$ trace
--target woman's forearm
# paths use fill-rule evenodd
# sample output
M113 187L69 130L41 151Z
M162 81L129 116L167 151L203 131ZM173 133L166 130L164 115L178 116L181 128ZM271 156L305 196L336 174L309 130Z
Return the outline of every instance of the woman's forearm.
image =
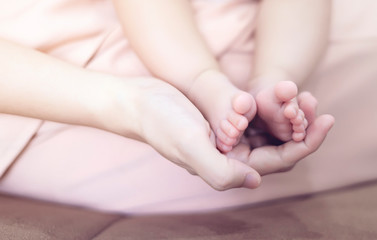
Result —
M0 112L10 114L18 115L66 123L84 125L100 128L106 128L101 114L106 114L107 109L111 104L111 90L117 89L118 79L109 75L102 74L90 71L77 67L54 58L34 50L17 45L0 39ZM123 92L126 96L127 91Z
M135 51L154 75L167 81L179 88L182 86L177 86L177 78L182 85L193 79L203 71L207 69L218 68L217 63L215 59L202 38L196 25L191 7L187 0L161 0L157 1L141 0L113 0L124 28L126 35Z
M314 69L325 50L327 45L330 20L330 0L262 0L261 7L258 18L257 35L255 70L254 74L256 77L274 73L279 74L283 72L289 76L294 82L299 83L309 76Z

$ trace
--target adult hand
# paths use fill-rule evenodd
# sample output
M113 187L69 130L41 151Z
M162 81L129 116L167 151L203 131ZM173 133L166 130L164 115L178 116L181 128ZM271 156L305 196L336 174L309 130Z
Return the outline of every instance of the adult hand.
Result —
M104 129L128 137L140 140L148 144L158 151L164 157L187 170L191 173L199 176L211 186L218 190L223 190L236 187L241 187L246 183L247 187L254 188L260 184L260 175L253 169L242 161L230 158L218 151L215 145L215 137L207 122L197 108L178 90L166 83L157 79L145 78L139 78L134 80L130 79L124 82L125 87L119 87L115 94L115 102L111 103L110 112L103 114Z
M110 116L119 116L115 119L111 117L111 126L115 132L122 134L124 128L116 128L128 122L128 135L145 142L152 146L162 155L174 163L186 169L191 173L199 176L213 188L219 190L223 190L240 187L255 188L259 186L261 179L260 174L266 174L283 170L293 166L296 162L317 149L323 141L333 122L333 118L329 116L322 116L315 119L315 103L307 97L300 101L300 106L304 111L310 123L306 139L301 142L289 142L279 146L264 146L250 150L249 144L241 143L227 155L220 153L215 146L215 138L207 122L194 105L177 90L171 86L159 80L147 79L136 79L135 81L127 80L127 89L139 89L132 91L133 98L123 94L125 89L120 90L118 96L125 96L116 98L119 102L111 105L117 106L110 114L105 114L107 121ZM122 112L127 114L122 116Z

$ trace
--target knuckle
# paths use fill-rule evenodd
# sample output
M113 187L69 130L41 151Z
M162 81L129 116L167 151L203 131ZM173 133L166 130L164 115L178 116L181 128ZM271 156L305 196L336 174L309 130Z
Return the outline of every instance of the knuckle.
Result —
M287 172L293 169L296 163L296 162L292 163L289 163L285 166L280 169L279 172Z
M233 178L228 174L220 174L222 175L217 175L212 182L212 187L216 190L220 191L224 191L232 187L233 183Z

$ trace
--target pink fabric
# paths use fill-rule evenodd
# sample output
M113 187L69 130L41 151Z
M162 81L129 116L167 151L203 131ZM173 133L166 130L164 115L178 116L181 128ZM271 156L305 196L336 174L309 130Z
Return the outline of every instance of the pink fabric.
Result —
M216 192L202 181L164 159L147 145L106 132L85 127L46 122L39 128L40 120L0 115L1 166L4 171L12 158L17 159L0 183L0 191L52 201L111 211L138 214L164 212L201 211L248 204L283 197L326 190L377 178L377 151L374 146L377 139L377 98L375 94L377 87L377 15L373 14L377 6L377 2L373 0L352 1L348 0L335 0L334 4L331 43L327 54L319 68L300 88L310 90L318 99L320 104L319 113L332 113L337 119L336 125L319 151L302 161L289 173L271 175L264 178L262 186L256 190L236 189L224 192ZM93 1L85 0L25 1L25 5L15 9L11 15L4 7L0 9L0 36L41 50L70 62L92 69L123 76L148 75L148 71L132 51L123 35L111 5L111 1L105 0ZM211 48L218 58L225 72L233 79L246 79L250 76L252 63L254 18L257 11L257 2L245 0L206 1L192 0L199 26ZM25 32L30 31L26 39ZM20 126L25 126L22 132Z
M16 117L9 115L4 114L0 114L0 176L4 174L7 169L23 150L33 136L38 130L42 123L42 121L37 119L28 119L21 117Z

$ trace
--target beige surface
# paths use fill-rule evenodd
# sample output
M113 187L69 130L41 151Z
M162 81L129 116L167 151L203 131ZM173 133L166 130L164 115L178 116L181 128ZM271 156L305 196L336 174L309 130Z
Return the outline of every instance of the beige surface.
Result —
M314 196L303 196L275 201L255 206L204 214L160 216L123 216L99 213L75 208L4 196L0 196L0 233L1 239L92 239L100 240L117 239L210 239L216 240L225 239L350 239L377 239L377 182L373 182L335 191L322 193Z

